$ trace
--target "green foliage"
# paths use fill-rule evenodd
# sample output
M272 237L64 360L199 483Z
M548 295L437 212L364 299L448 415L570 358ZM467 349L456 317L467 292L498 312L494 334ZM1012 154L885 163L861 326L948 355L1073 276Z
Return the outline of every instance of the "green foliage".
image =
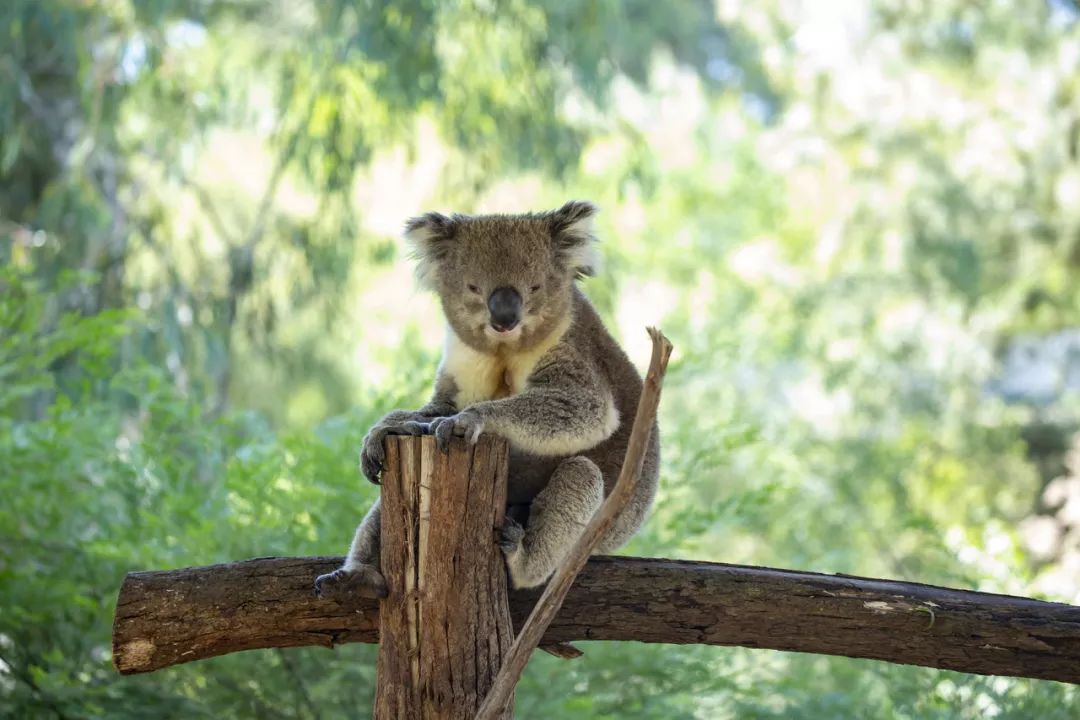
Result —
M325 425L318 433L275 435L259 418L244 414L224 420L208 420L195 402L179 394L165 373L145 365L125 367L110 377L100 372L125 328L116 317L65 315L54 330L28 326L59 294L17 273L5 272L0 307L4 344L0 358L6 381L0 388L0 405L8 409L20 404L32 406L20 421L6 411L0 425L0 461L6 501L0 514L0 595L5 612L0 617L0 655L6 671L0 714L23 717L70 717L256 715L281 703L303 714L310 685L372 687L371 649L348 650L349 664L325 653L273 654L260 662L259 676L278 687L270 695L251 685L252 657L224 658L213 671L183 669L166 677L120 679L110 665L109 620L122 575L131 569L217 562L258 555L317 552L317 528L340 527L338 544L347 544L354 508L372 501L375 489L353 482L352 502L343 503L340 478L355 478L353 438L376 418L371 414L344 417ZM63 390L41 369L65 354L88 381ZM341 697L343 711L365 697ZM335 703L319 701L331 713Z
M1080 602L1068 556L1036 554L1022 528L1055 516L1043 493L1061 461L1031 456L1029 427L1067 428L1080 422L1075 396L1048 407L1008 405L991 392L997 353L1014 335L1080 326L1080 13L1072 2L809 3L502 0L270 2L12 0L0 5L0 504L0 717L341 717L368 713L374 681L373 647L248 652L124 679L110 667L109 622L123 573L260 556L341 553L375 491L354 468L358 439L385 410L420 404L428 392L441 332L436 303L412 290L395 232L406 216L426 209L509 210L549 207L575 196L597 200L607 269L585 287L636 360L647 356L642 326L659 322L677 346L662 404L663 482L652 519L625 552L884 576ZM517 692L518 717L690 717L1075 718L1080 700L1068 686L753 650L585 643L583 660L533 659Z

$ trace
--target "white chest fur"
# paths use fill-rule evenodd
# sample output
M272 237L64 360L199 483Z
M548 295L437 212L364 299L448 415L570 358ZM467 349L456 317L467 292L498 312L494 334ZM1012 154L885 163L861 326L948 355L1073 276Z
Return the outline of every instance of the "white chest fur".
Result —
M529 377L542 356L558 342L565 331L565 326L533 348L519 352L508 351L496 354L481 353L465 344L448 327L441 368L441 372L453 377L457 390L455 404L460 409L477 402L511 396L521 393L525 389Z

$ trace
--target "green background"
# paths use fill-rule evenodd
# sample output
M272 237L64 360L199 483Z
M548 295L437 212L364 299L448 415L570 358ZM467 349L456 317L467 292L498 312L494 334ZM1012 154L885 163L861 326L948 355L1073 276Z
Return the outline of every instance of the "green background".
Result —
M720 0L650 1L7 0L0 16L0 716L20 718L334 718L369 714L375 648L259 650L123 679L112 670L108 637L115 595L124 573L270 555L340 554L376 491L355 469L359 438L387 409L420 405L428 393L443 334L436 301L414 288L398 230L418 212L543 210L575 197L597 202L605 269L583 285L636 362L648 361L647 324L658 323L676 345L661 410L664 446L661 487L652 518L624 553L881 576L1080 603L1080 152L1080 7L1065 0L805 2ZM517 690L518 717L747 718L1077 718L1080 700L1073 686L760 650L584 643L585 657L572 663L537 655Z

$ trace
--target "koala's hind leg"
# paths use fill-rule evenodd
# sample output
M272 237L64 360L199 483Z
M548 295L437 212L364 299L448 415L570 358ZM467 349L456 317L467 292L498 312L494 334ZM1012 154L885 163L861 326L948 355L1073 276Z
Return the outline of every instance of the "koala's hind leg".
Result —
M379 598L387 596L386 583L379 569L380 561L380 501L377 499L356 530L350 549L342 567L330 573L316 577L315 588L317 594L332 594L340 591L353 590L361 596Z
M579 537L587 524L603 501L603 477L597 465L583 455L566 459L557 466L547 485L532 502L526 529L509 519L503 533L502 548L505 554L512 584L516 588L537 586L545 582Z

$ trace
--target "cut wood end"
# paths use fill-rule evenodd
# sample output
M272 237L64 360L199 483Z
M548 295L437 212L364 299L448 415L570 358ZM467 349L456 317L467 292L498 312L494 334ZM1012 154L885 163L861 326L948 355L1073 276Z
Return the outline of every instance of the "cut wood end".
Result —
M584 652L569 642L554 644L540 645L539 649L549 654L562 659L575 659L583 656Z
M142 672L148 669L156 649L154 643L146 639L138 639L114 647L113 662L116 669L122 674L132 674Z

